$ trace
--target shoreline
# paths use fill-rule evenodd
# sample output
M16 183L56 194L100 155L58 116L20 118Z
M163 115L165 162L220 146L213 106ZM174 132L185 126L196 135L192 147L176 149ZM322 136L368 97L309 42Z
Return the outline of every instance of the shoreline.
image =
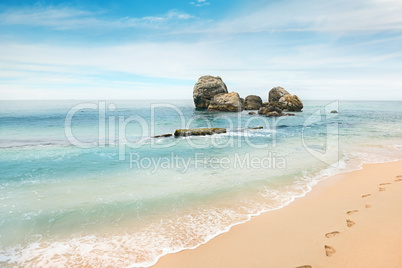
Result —
M280 209L265 212L258 216L252 217L249 221L232 226L229 231L221 234L194 249L186 249L176 253L171 253L161 257L153 267L229 267L243 267L248 264L257 267L294 267L306 265L332 267L346 266L361 267L377 267L385 264L389 267L400 267L402 263L402 257L398 257L397 249L402 247L402 217L397 212L402 210L402 195L398 196L402 191L402 182L396 182L397 176L402 175L402 160L389 162L373 164L363 164L361 169L336 174L320 181L306 194ZM369 236L385 229L389 232L385 234L391 241L394 251L383 243L382 239ZM385 222L379 222L376 216L381 215L390 220ZM358 226L358 218L364 219L368 224ZM357 249L371 245L366 253ZM387 248L381 252L383 257L379 257L378 250ZM367 239L375 244L362 243ZM356 240L348 241L351 237L355 236ZM377 261L389 259L383 263ZM372 195L363 198L367 193ZM333 248L336 252L331 255ZM389 234L393 229L393 235Z

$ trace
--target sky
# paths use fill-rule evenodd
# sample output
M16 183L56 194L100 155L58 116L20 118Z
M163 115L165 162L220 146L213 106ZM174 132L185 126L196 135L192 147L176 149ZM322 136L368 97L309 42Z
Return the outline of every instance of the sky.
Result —
M251 0L149 0L43 1L1 0L0 5L0 100L36 99L191 99L193 86L201 75L221 76L230 91L238 92L242 97L253 94L259 95L266 101L269 90L276 86L281 86L302 99L345 100L402 100L402 0L335 0L331 1L313 0Z

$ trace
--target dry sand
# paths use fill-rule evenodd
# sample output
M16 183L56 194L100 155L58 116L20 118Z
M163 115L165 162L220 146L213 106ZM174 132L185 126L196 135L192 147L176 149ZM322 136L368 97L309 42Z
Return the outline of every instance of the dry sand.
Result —
M304 197L296 200L285 208L265 213L244 224L235 226L228 232L217 237L193 250L187 250L162 257L154 267L304 267L402 267L402 161L389 163L364 165L362 170L337 175L319 183Z

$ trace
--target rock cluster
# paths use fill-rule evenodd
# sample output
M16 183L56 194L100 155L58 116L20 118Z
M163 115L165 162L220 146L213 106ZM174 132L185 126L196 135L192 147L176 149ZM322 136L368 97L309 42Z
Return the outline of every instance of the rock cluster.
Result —
M296 95L292 95L282 87L275 87L270 90L268 97L269 102L263 102L259 96L253 95L249 95L244 99L240 97L238 93L234 92L228 93L227 86L219 76L216 77L208 75L199 78L193 89L193 98L196 109L205 109L209 111L232 112L238 112L244 110L258 110L258 113L267 116L272 117L288 115L294 115L292 114L286 114L282 111L301 111L303 108L303 103Z

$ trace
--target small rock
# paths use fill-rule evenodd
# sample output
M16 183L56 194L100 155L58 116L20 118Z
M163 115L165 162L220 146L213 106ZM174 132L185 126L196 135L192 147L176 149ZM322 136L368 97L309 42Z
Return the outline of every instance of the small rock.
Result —
M336 114L339 112L336 110L332 110L331 113Z
M257 113L255 112L250 112L247 114L251 115L255 115Z
M158 135L154 136L154 138L169 137L173 136L173 134L161 134L163 135Z
M250 95L245 98L244 107L245 110L259 110L262 105L262 99L258 96L254 95Z
M262 107L267 107L271 106L269 102L263 102L262 105Z
M264 115L267 117L279 117L284 115L281 113L276 112L278 111L271 111L273 112L269 112Z

